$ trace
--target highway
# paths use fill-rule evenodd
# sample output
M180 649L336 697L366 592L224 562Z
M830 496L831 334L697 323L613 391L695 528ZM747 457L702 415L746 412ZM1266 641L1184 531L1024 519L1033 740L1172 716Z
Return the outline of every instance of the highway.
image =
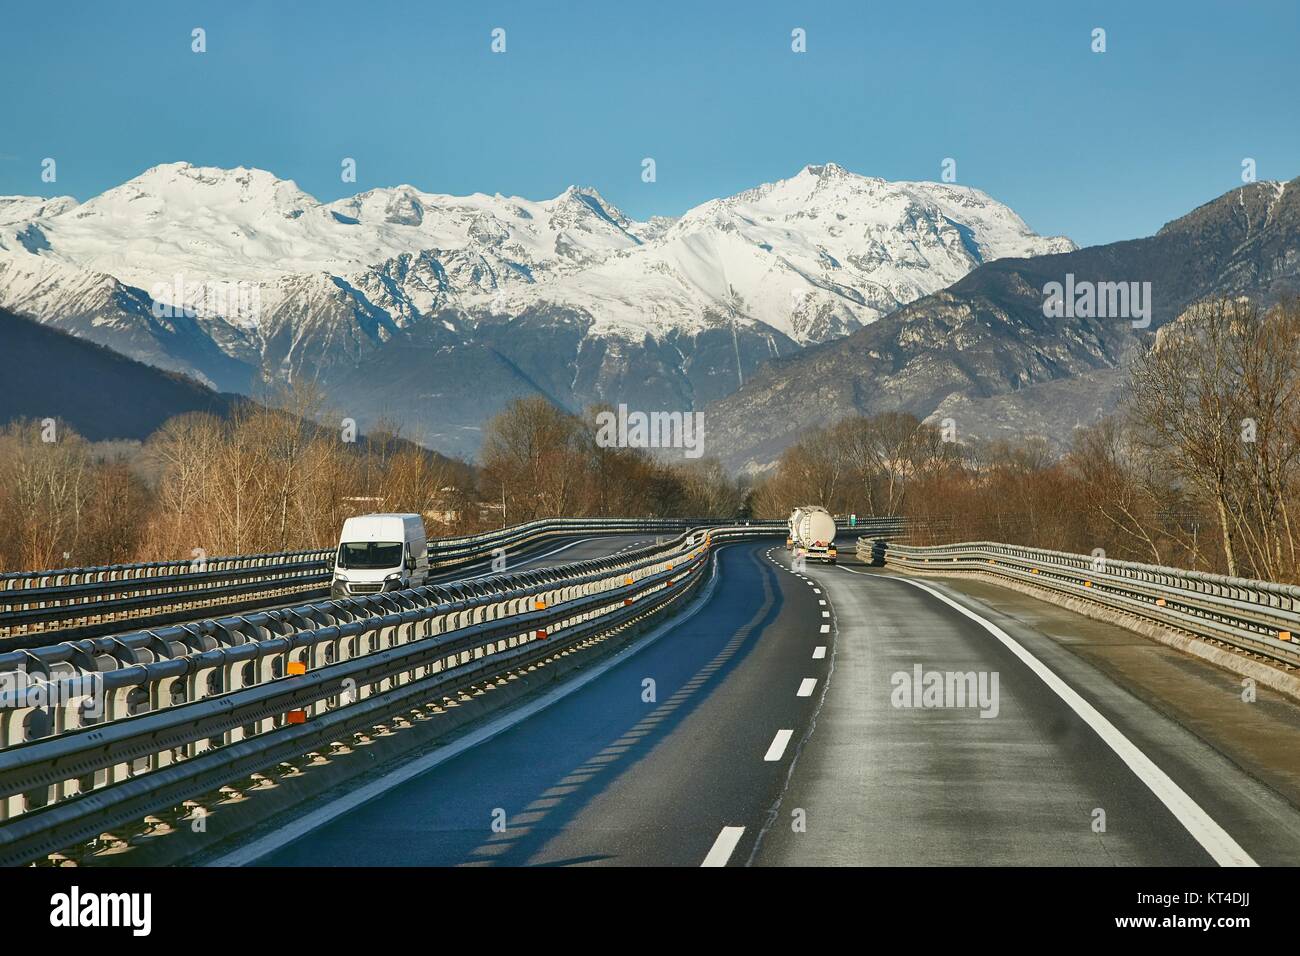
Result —
M477 562L452 570L431 574L429 584L471 580L503 571L507 572L551 567L604 557L632 550L656 542L656 535L636 534L588 535L559 537L529 545L516 551L506 550L504 567L493 569L491 559ZM671 535L663 534L658 540L668 539Z
M1190 657L1164 663L1159 687L1136 688L1069 643L1076 636L1140 646L1145 638L1054 610L1061 626L1032 626L1029 613L1003 613L939 580L911 581L846 562L792 573L785 549L765 541L720 547L713 575L688 609L533 703L517 704L482 728L345 792L327 794L309 809L206 861L220 865L801 865L846 864L1213 865L1288 864L1300 858L1296 778L1262 766L1276 757L1240 741L1293 735L1300 726L1300 707L1277 696L1231 710L1238 680ZM907 706L901 696L933 672L971 675L972 697L962 706ZM1250 723L1248 735L1194 733L1195 715L1173 713L1200 701ZM633 545L632 537L574 544L554 559L567 562Z

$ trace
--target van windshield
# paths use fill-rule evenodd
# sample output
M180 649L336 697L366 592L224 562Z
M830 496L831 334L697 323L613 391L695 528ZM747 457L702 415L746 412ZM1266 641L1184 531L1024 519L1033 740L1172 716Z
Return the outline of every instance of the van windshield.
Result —
M399 542L359 542L359 543L341 543L338 554L338 567L349 569L376 569L395 568L401 566L403 555L403 544Z

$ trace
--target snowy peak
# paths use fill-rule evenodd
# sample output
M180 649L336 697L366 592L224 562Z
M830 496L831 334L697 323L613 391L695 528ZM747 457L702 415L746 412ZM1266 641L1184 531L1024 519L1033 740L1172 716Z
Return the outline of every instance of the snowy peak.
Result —
M31 220L48 218L59 215L77 206L77 200L69 196L55 197L51 198L22 196L0 196L0 228L15 223L25 223Z
M438 311L455 311L459 321L497 320L559 308L583 321L589 333L640 342L648 335L695 334L724 325L743 325L800 344L835 338L956 281L989 259L1071 250L1069 239L1037 237L1012 210L975 189L947 184L895 182L859 175L834 162L804 166L796 175L701 204L677 219L634 220L591 187L573 185L545 201L481 193L459 196L425 192L409 184L371 189L326 204L271 171L243 167L224 169L180 162L159 165L79 206L71 199L0 198L0 255L35 258L39 263L106 276L169 304L173 289L229 282L257 285L266 311L310 315L312 295L322 295L321 314L340 315L339 296L351 297L357 316L385 310L395 326ZM255 320L234 313L223 318L250 333ZM30 263L23 275L41 273Z
M83 204L74 215L76 219L121 217L171 221L197 216L222 217L235 221L252 221L270 216L294 219L320 206L316 199L303 191L292 180L283 180L264 170L242 167L227 170L216 167L200 167L182 162L159 165Z
M802 344L837 337L959 279L983 263L998 258L1073 250L1069 239L1039 237L1011 210L974 188L932 183L898 183L857 175L834 163L807 166L794 176L699 205L662 229L637 252L615 256L591 270L525 292L525 298L590 312L598 326L632 336L639 330L661 335L672 329L703 330L724 320L768 326Z
M345 225L380 222L396 225L419 226L423 223L425 208L431 198L408 184L386 189L375 189L363 192L349 199L341 200L327 207L333 213L336 220Z
M479 194L463 197L426 193L410 185L369 190L325 205L292 182L261 169L226 169L171 163L159 165L79 206L73 201L15 197L0 204L0 250L41 256L47 260L107 274L146 291L171 282L178 273L197 281L274 283L282 277L303 274L356 275L408 253L466 254L479 260L472 292L493 291L499 285L528 284L591 266L611 254L640 244L642 228L593 190L573 188L545 202Z

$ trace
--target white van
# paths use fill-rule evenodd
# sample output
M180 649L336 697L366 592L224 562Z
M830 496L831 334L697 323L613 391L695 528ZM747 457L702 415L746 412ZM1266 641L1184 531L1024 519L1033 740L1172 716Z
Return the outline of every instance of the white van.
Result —
M372 514L346 519L336 554L331 596L337 598L399 590L424 584L429 574L426 533L421 516L414 514Z

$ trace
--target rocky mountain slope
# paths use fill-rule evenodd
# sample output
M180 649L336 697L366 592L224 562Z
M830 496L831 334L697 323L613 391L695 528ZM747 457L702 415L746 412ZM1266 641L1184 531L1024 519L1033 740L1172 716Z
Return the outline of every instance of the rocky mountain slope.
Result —
M191 411L204 411L223 416L229 413L235 396L218 394L191 380L135 361L113 351L0 309L0 340L4 345L5 372L0 376L0 425L19 419L56 419L66 423L88 439L145 439L169 417Z
M1300 292L1300 179L1287 183L1256 183L1234 190L1163 227L1155 236L1052 255L1003 259L982 266L948 288L919 299L883 319L844 338L768 364L739 391L705 408L706 434L712 435L710 453L719 454L734 468L765 469L805 428L850 415L901 409L934 420L953 418L958 438L1043 436L1058 447L1068 444L1074 425L1090 422L1114 407L1126 360L1161 326L1197 301L1216 295L1249 295L1267 302ZM1139 329L1128 316L1045 315L1048 284L1066 283L1068 275L1075 286L1101 282L1150 283L1151 324Z

